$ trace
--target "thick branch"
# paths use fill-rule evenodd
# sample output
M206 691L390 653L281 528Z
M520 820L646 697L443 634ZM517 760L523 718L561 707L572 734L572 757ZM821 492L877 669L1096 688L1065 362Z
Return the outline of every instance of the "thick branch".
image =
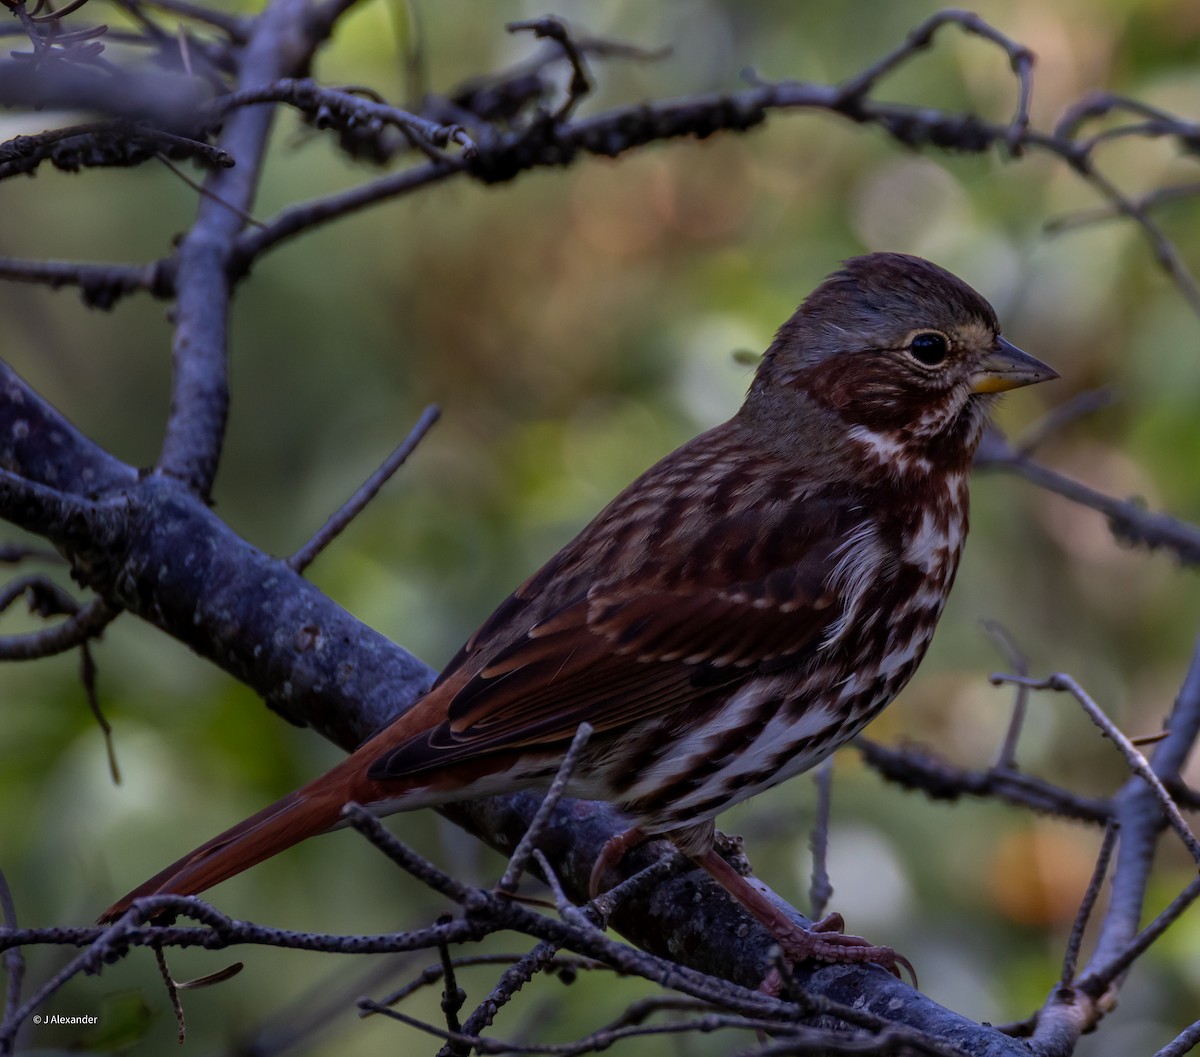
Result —
M9 521L24 517L26 527L55 539L67 552L80 576L109 603L130 609L260 692L270 705L294 723L310 725L348 749L423 693L432 679L432 671L387 639L358 622L281 561L266 555L237 536L198 499L169 478L154 475L139 479L137 471L112 458L68 424L6 366L0 363L0 465L7 467L0 489L0 511ZM103 501L85 501L79 493L103 493ZM70 508L59 518L63 495Z
M176 329L174 338L172 404L158 466L161 471L181 480L203 497L207 495L215 475L224 436L228 404L228 327L231 296L230 254L255 196L274 107L245 107L229 116L218 145L237 161L233 168L214 171L208 178L195 221L176 253ZM238 88L245 90L301 72L330 28L329 20L315 18L307 0L274 0L257 20L240 65Z
M123 70L116 77L94 65L51 60L38 64L9 59L0 61L0 104L6 107L82 110L135 121L143 121L158 129L188 132L203 96L192 79L173 74Z
M854 743L866 763L886 779L908 789L923 792L932 799L953 801L965 796L990 797L1039 812L1074 820L1104 824L1112 817L1112 805L1106 800L1077 794L1011 768L993 768L983 771L974 771L962 768L918 746L888 747L859 736Z
M1098 997L1112 982L1113 976L1109 964L1117 960L1136 935L1144 908L1146 890L1158 837L1162 828L1162 811L1153 790L1135 775L1128 781L1115 798L1115 816L1119 826L1119 841L1110 902L1092 959L1079 980L1079 987ZM1190 667L1167 724L1167 736L1157 746L1150 762L1155 775L1165 780L1176 777L1200 735L1200 647L1198 643Z

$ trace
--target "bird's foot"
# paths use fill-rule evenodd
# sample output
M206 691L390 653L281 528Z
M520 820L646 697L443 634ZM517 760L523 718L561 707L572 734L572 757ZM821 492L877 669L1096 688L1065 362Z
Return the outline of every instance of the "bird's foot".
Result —
M840 914L831 914L807 927L800 925L761 890L760 884L740 874L714 851L710 850L694 859L773 935L781 947L784 959L789 965L808 960L837 964L878 964L900 978L902 969L909 974L915 987L917 983L916 973L910 961L889 947L872 944L863 937L844 933L844 920ZM774 988L770 993L778 994L779 983L777 971L773 969L764 982L764 989Z
M900 978L902 969L907 972L916 988L917 978L912 962L890 947L873 944L865 938L844 932L844 920L840 914L832 913L806 929L792 922L787 930L771 929L780 944L785 960L793 963L810 960L834 964L878 964Z
M909 976L915 989L918 985L917 976L911 961L890 947L872 944L863 937L844 933L844 920L841 914L833 913L806 928L792 922L788 929L780 929L776 921L771 931L780 944L782 968L789 970L797 963L809 960L833 964L878 964L899 978L903 969ZM759 987L760 991L772 997L779 997L785 990L781 966L771 968Z
M604 875L608 870L617 866L629 850L645 842L649 838L639 827L635 826L624 832L615 835L606 841L593 867L589 883L589 895L593 900L604 890L603 881Z

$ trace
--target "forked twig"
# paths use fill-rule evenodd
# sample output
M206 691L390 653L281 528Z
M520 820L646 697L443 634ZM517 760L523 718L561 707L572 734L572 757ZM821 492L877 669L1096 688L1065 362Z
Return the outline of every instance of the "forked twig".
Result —
M592 90L592 83L581 48L576 44L563 20L551 16L536 19L510 22L505 27L510 32L530 31L539 39L547 38L556 42L562 50L572 69L572 75L566 98L554 115L554 121L566 120L579 102Z
M1090 968L1076 980L1076 987L1096 997L1105 991L1113 980L1122 974L1170 928L1200 897L1200 878L1196 878L1181 890L1168 906L1141 930L1133 938L1122 950L1109 960Z
M1119 729L1097 704L1072 677L1064 673L1057 673L1042 679L1010 674L994 673L989 679L995 684L1008 683L1027 686L1031 689L1047 689L1071 694L1096 726L1117 746L1131 771L1144 780L1152 790L1170 826L1178 835L1196 862L1200 864L1200 844L1180 812L1173 798L1140 750Z
M602 921L606 922L625 901L645 891L678 873L693 869L694 865L673 848L655 862L613 886L591 900L591 906L595 908Z
M1008 148L1015 155L1019 154L1030 122L1029 110L1032 97L1032 72L1034 56L1030 49L1002 33L979 16L968 11L947 8L934 14L910 31L905 42L860 73L838 86L842 102L863 100L884 76L929 46L937 32L943 25L956 24L966 32L994 43L1004 51L1018 80L1018 99L1007 137Z
M1017 745L1027 712L1029 688L1021 684L1017 684L1011 719L999 752L992 766L997 771L1015 771ZM997 621L985 619L982 623L983 628L1005 654L1009 664L1018 675L1024 677L1028 675L1029 667L1028 660L1006 628Z
M1110 821L1107 826L1090 881L1082 899L1073 925L1064 956L1059 986L1063 988L1069 987L1074 981L1084 933L1098 899L1118 835L1118 828Z

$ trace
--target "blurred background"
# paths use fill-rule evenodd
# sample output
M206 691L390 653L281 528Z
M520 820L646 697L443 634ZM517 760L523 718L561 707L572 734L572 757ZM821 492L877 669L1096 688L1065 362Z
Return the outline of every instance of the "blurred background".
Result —
M654 146L612 162L589 159L488 189L460 179L310 233L263 258L239 293L232 340L233 417L215 496L220 515L255 544L276 555L295 551L406 433L426 402L440 403L445 417L389 488L311 570L313 580L354 614L439 667L507 593L645 466L736 409L752 372L737 351L761 351L800 299L844 257L879 248L924 254L961 275L994 303L1010 339L1057 367L1064 380L1010 397L998 418L1012 436L1079 391L1108 386L1114 403L1056 433L1039 452L1046 464L1095 487L1200 522L1200 325L1134 225L1115 220L1050 235L1046 223L1099 202L1059 160L917 153L832 116L795 112L746 135ZM23 925L80 924L161 865L335 762L338 750L270 714L249 691L150 628L122 618L95 649L102 706L113 724L123 783L111 783L103 742L79 686L76 655L0 669L0 855ZM906 693L869 731L877 740L921 742L962 766L985 767L998 752L1012 697L986 680L1006 662L980 621L1002 622L1037 672L1070 671L1131 735L1157 732L1183 676L1200 622L1195 576L1166 557L1118 547L1099 515L997 474L975 476L972 541L931 653ZM906 953L930 997L976 1019L1001 1022L1028 1016L1056 981L1066 940L1101 834L988 802L934 803L887 786L847 750L836 759L831 843L832 903L854 930ZM931 2L560 2L551 9L581 31L672 51L658 62L594 62L598 90L583 109L738 87L745 67L766 78L836 83L870 64L938 6ZM5 358L88 434L132 464L154 462L168 404L170 330L166 305L133 296L108 313L84 309L74 291L0 285ZM1191 0L995 0L972 8L1037 54L1033 125L1048 130L1067 106L1095 88L1124 93L1194 119L1200 92L1200 8ZM0 185L0 256L141 262L161 257L194 216L195 192L163 166L126 171L42 172ZM504 33L504 22L548 13L544 2L371 1L346 18L313 72L325 84L359 83L404 102L404 54L419 45L427 88L438 92L532 54L533 41ZM428 923L443 907L350 833L315 840L215 891L213 901L235 917L314 931L379 932ZM249 965L233 982L185 995L193 1053L221 1053L264 1032L294 1030L338 988L377 996L393 984L433 960L355 960L262 949L237 952ZM1135 968L1113 1017L1079 1054L1150 1054L1195 1018L1200 998L1200 921L1193 912ZM102 1012L101 1030L45 1029L36 1043L148 1054L173 1045L174 1023L150 956L141 954L63 991L46 1013ZM949 27L932 50L883 83L878 96L1008 120L1016 91L1004 54ZM1035 696L1018 752L1021 769L1090 795L1113 793L1126 776L1118 756L1066 697ZM795 904L806 907L814 785L802 777L721 818L723 829L744 834L758 873ZM648 987L604 976L564 986L542 979L496 1023L498 1036L567 1040L596 1027ZM260 217L371 178L284 110L255 213ZM289 1052L346 1055L436 1050L436 1041L379 1019L357 1024L352 1005ZM1104 148L1103 167L1130 194L1197 180L1196 165L1165 142L1131 139ZM428 812L393 820L393 829L439 863L472 880L494 879L499 860ZM1157 211L1184 259L1200 268L1200 213L1193 198ZM1195 871L1173 840L1164 840L1149 909L1158 910ZM235 956L185 951L170 958L177 979L215 972ZM0 140L49 127L54 116L1 113ZM690 1055L728 1052L749 1039L690 1037L669 1044ZM67 956L44 948L30 953L30 980L42 982ZM495 967L463 976L473 1005L495 981ZM436 987L402 1008L439 1022ZM88 15L120 26L122 14L93 0ZM13 613L0 632L33 626ZM526 950L512 937L487 950Z

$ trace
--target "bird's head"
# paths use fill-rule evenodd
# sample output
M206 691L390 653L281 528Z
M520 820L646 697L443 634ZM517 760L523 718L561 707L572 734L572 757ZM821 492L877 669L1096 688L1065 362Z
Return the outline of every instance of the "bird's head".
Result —
M994 310L977 292L949 272L921 258L897 253L876 253L846 261L843 269L826 279L779 330L758 370L743 413L782 428L782 418L798 415L811 421L791 426L807 432L845 427L849 434L878 453L887 451L964 464L972 456L997 393L1057 377L1057 372L1002 338Z

